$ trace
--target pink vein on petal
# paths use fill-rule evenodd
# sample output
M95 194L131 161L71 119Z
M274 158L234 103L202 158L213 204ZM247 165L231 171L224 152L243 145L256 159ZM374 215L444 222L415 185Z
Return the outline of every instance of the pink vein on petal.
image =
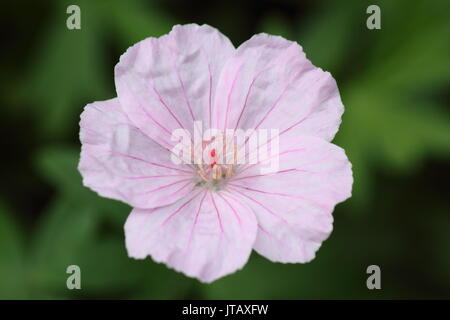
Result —
M172 60L174 61L173 65L176 71L177 77L181 86L183 94L191 116L193 121L195 121L195 119L193 113L192 108L187 97L184 84L179 72L179 68L173 58ZM175 57L174 51L169 45L168 48L172 55L172 58Z
M170 135L171 135L171 132L165 127L153 118L142 105L139 98L135 100L137 100L140 108L149 119L150 119L156 124L163 130ZM129 91L129 92L133 92L130 88L127 82L125 81L123 81L127 87ZM163 141L166 142L167 144L167 141Z
M287 89L292 83L291 82L286 85L286 86L279 97L277 99L275 103L266 113L260 122L255 126L254 130L251 134L245 141L239 149L239 151L243 148L241 147L246 147L248 141L267 117L273 110L275 108ZM313 104L310 109L310 110L306 116L296 123L279 134L279 137L286 132L290 130L308 118L313 112L314 111ZM318 82L320 76L316 77L316 81L306 88L305 91L307 91L317 82ZM296 75L294 79L302 72L304 72L304 70L300 70ZM270 139L264 144L263 145L268 144L273 138ZM258 148L262 146L262 145L258 145Z
M279 216L272 211L261 203L253 198L247 195L239 190L235 188L233 188L235 192L236 192L242 196L256 203L271 214L277 218L281 220L285 223L289 225L287 221L283 218Z
M304 197L299 195L295 195L282 193L268 192L269 191L260 190L244 186L229 183L229 185L243 189L268 195L286 197L296 199L301 199L315 204L322 208L327 209L329 208L329 205L324 204Z
M192 172L185 170L164 165L156 163L142 159L138 157L122 153L118 152L111 151L110 154L114 155L118 155L124 157L138 161L140 161L146 163L150 165L161 167L168 169L174 170L186 173L191 174Z
M162 226L163 226L178 213L180 212L182 208L183 208L195 199L201 192L199 192L184 203L177 209L165 219L161 225Z
M249 165L238 171L234 177L235 177L241 174L251 168L261 163L262 162L267 161L273 158L278 157L282 155L294 152L304 151L305 149L303 148L299 148L301 149L293 149L284 151L272 156L265 159L254 164Z
M179 177L185 177L189 175L174 174L176 175L160 175L146 176L128 177L123 177L124 179L133 180L149 179L152 178L162 178Z
M303 172L306 170L292 169L285 169L287 170L283 170L268 174L262 174L247 176L242 177L235 179L233 179L233 181L237 181L247 179L259 177L266 176L271 176L279 174L287 173L292 172Z
M200 213L201 208L203 205L204 200L207 194L207 192L205 189L204 194L200 202L199 207L196 214L190 233L187 246L186 245L187 250L190 246L192 239L193 234L198 221L198 217Z
M225 197L226 196L222 196L218 193L217 195L225 201L230 208L234 214L240 225L242 226L241 220L239 216L239 215L235 209L229 202Z
M235 129L236 130L238 126L242 116L247 106L248 99L252 88L257 79L263 72L268 70L270 68L268 68L261 70L252 80L252 81L248 89L245 100L243 108L242 108L236 124Z
M215 201L213 196L211 192L210 191L210 196L213 204L216 211L219 224L222 234L224 232L222 222L220 217L220 213L219 212Z
M236 82L238 76L242 69L243 65L241 64L235 74L230 91L228 94L227 99L227 106L225 120L224 131L227 127L228 123L228 118L230 107L230 101L231 95L233 92Z
M182 179L167 185L161 186L157 188L151 190L143 193L143 194L147 194L164 189L169 187L180 183L183 182L191 180L192 179Z
M156 87L153 86L153 89L156 94L157 95L159 100L167 110L170 114L176 121L179 125L180 127L186 130L186 129L175 115L172 110L166 103L163 99L162 97L156 88Z

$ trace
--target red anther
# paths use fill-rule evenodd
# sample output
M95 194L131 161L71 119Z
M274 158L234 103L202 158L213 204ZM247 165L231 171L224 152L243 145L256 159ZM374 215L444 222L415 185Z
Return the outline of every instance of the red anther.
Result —
M211 168L213 168L217 163L215 160L211 165Z
M214 149L212 149L210 153L211 157L213 157L213 159L216 155L216 150Z

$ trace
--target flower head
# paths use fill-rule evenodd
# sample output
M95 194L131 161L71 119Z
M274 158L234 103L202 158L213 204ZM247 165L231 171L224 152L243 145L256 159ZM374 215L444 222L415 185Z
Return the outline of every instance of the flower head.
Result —
M129 48L121 57L115 68L117 98L88 104L81 116L80 133L82 148L79 168L85 185L103 196L127 202L133 209L125 224L126 245L129 256L140 259L151 256L154 260L205 282L210 282L243 267L253 249L273 262L304 263L313 259L317 250L332 230L334 206L351 196L352 176L351 165L342 149L330 143L338 129L343 109L337 86L331 75L312 65L298 44L277 36L262 34L255 35L236 49L226 37L208 25L192 25L176 26L167 36L146 39ZM184 139L174 134L178 129L186 132ZM241 132L240 142L235 141L236 132Z

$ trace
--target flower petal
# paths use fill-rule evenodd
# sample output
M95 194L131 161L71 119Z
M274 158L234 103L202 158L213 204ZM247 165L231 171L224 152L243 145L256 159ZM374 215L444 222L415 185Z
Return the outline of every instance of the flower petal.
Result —
M163 262L176 270L205 282L210 282L240 269L248 261L256 235L256 220L251 209L241 201L233 199L227 195L201 189L191 197L186 197L171 205L150 210L134 209L128 218L125 225L126 245L129 255L135 258L142 259L149 255L157 262Z
M179 199L190 192L194 186L193 178L194 174L192 168L186 165L175 165L171 162L170 151L156 143L142 132L131 122L123 111L117 98L105 101L91 103L86 106L81 116L80 127L80 137L82 148L79 169L83 177L83 184L103 196L123 201L135 207L148 208L169 204Z
M280 134L285 134L294 136L307 135L316 136L331 141L338 129L343 111L343 107L335 81L329 73L313 66L297 43L289 41L281 37L264 34L254 36L239 47L232 59L228 60L221 75L214 104L214 123L218 128L241 129L275 128L280 130Z
M126 53L121 56L120 61L115 68L116 87L119 99L124 109L132 121L148 135L167 147L173 146L170 137L173 130L181 128L193 132L194 121L201 120L205 126L209 126L209 122L212 102L216 94L216 85L221 71L224 64L233 53L235 49L229 40L217 30L207 25L200 26L193 24L179 26L175 26L169 34L159 38L148 38L129 48Z
M283 262L307 262L314 258L316 251L331 232L333 219L332 214L335 205L351 196L352 176L351 165L342 149L319 138L311 137L300 137L295 145L290 147L282 146L280 151L278 172L270 174L261 174L260 170L261 166L268 166L270 159L255 165L250 165L238 172L228 184L229 190L241 196L253 209L258 221L259 228L254 248L258 252L272 261Z

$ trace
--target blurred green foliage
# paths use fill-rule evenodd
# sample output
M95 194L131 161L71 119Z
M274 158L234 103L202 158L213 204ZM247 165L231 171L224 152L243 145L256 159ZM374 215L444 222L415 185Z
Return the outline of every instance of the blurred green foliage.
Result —
M217 4L205 1L65 1L37 4L9 5L3 13L10 28L11 50L2 53L1 67L7 74L2 80L1 134L3 150L8 150L2 158L0 208L0 299L136 298L141 299L224 298L271 299L341 298L450 298L450 208L448 198L450 135L449 101L450 67L450 1L444 1L275 1L226 3ZM127 47L142 39L167 33L175 23L208 23L229 36L236 46L254 33L263 32L278 34L299 42L314 64L332 73L337 80L346 110L340 131L335 142L345 148L354 167L354 197L338 206L335 213L335 231L323 245L314 261L305 265L286 265L272 263L254 253L243 270L209 285L199 283L150 260L138 261L128 258L124 245L123 224L131 208L118 202L101 198L82 186L77 164L79 155L78 128L79 115L86 103L115 97L113 67ZM366 287L366 267L371 264L381 265L383 290L370 292ZM65 27L67 6L73 2L81 6L82 30L71 31ZM66 289L66 267L72 264L80 265L82 272L82 291ZM382 30L366 29L366 7L371 4L379 4L382 14ZM37 26L32 17L42 17Z

